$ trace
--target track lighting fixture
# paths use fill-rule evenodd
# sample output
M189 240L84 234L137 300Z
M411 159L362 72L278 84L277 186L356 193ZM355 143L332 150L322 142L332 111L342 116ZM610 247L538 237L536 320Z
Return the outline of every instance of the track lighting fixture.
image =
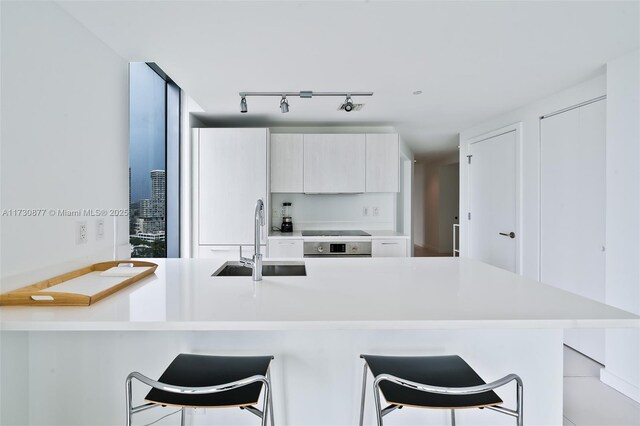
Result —
M339 109L348 112L360 110L364 104L354 104L351 98L353 96L372 96L374 92L323 92L301 91L299 92L240 92L239 95L241 97L240 108L241 113L245 113L248 112L246 99L247 96L281 96L280 106L281 112L285 113L289 112L289 106L287 97L311 98L315 96L323 96L346 97L345 102L341 104Z
M350 96L348 94L345 101L345 102L342 107L343 108L345 112L351 112L354 108L353 103Z
M286 113L289 112L289 105L287 100L285 96L283 96L280 103L280 108L282 113Z

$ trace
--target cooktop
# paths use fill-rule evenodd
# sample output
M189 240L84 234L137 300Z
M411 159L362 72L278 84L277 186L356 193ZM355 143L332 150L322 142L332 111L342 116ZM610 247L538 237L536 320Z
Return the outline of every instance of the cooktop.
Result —
M301 231L302 236L370 236L370 234L360 230L314 230L312 231L306 230Z

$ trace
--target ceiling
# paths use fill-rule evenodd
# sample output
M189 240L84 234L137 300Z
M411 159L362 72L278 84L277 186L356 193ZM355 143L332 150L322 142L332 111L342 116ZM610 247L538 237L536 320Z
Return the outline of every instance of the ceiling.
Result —
M456 150L458 132L492 117L544 97L603 72L605 62L640 47L639 2L530 2L510 1L488 2L415 2L349 1L341 2L85 1L58 1L61 6L126 60L155 62L178 83L206 112L200 117L210 123L235 126L376 125L395 126L418 157L443 155ZM373 91L375 96L353 100L366 105L361 111L348 113L337 111L341 98L290 99L290 113L280 114L278 98L248 98L249 114L239 114L239 91L302 91Z

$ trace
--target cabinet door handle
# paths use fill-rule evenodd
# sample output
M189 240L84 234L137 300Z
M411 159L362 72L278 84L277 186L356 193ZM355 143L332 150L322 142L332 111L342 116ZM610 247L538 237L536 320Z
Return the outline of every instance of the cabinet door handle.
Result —
M504 233L500 232L499 235L511 237L509 238L514 239L515 237L515 233L513 232L508 233Z
M383 242L380 244L385 245L396 245L399 243L395 242Z

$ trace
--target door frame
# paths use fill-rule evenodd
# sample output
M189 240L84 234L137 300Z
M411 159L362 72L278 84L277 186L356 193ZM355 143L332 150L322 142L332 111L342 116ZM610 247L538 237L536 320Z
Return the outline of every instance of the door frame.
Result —
M508 133L515 132L515 153L516 157L515 172L516 203L515 210L515 231L518 236L516 239L516 269L515 273L522 275L522 267L523 263L522 258L523 248L522 217L522 197L523 193L522 186L523 180L522 176L523 166L522 150L523 136L523 122L518 122L479 134L473 137L461 141L460 146L460 180L466 184L466 191L461 191L460 209L462 218L466 217L468 220L460 219L460 242L461 256L468 256L470 245L470 234L471 226L468 219L470 194L470 185L471 177L469 169L468 155L471 145L491 138L503 135Z

